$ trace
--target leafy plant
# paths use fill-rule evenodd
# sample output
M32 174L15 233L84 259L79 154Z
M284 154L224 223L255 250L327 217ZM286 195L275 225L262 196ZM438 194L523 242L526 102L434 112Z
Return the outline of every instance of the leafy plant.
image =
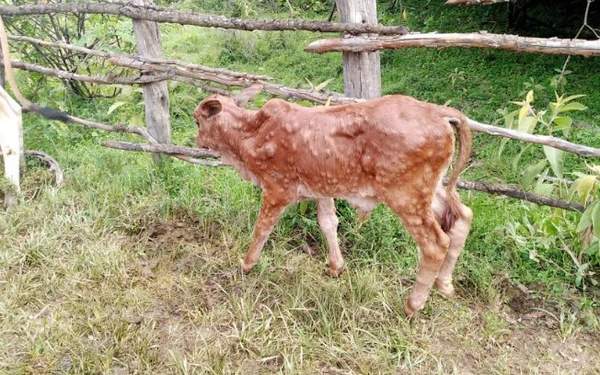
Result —
M581 216L573 219L573 215L568 214L561 210L553 210L548 214L540 216L528 215L509 226L508 234L519 243L523 244L533 241L543 249L560 248L570 256L576 269L576 284L584 287L584 280L590 280L593 284L591 266L600 264L600 192L598 181L600 177L600 165L587 166L588 173L568 169L565 164L565 152L549 146L542 146L544 158L528 159L526 166L522 166L524 153L536 146L532 144L521 145L511 162L512 169L520 172L523 186L537 193L548 196L555 195L563 199L576 200L583 204L586 208ZM519 107L511 111L502 111L504 124L508 128L531 134L538 133L568 137L572 134L574 121L571 116L573 112L584 111L588 108L578 101L583 95L560 95L555 92L554 100L549 102L544 109L537 109L534 105L536 90L540 90L540 86L532 82L527 85L529 89L522 101L511 102ZM571 233L575 235L579 234L581 241L580 251L574 252L569 240ZM538 262L541 255L534 245L528 249L529 259ZM507 140L502 140L497 156L504 155ZM541 231L546 236L542 238L536 238ZM571 181L568 177L576 177L575 181Z

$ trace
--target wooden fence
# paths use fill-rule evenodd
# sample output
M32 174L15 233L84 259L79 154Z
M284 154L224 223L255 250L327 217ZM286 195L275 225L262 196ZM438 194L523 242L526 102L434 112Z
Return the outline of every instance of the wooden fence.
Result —
M130 151L139 151L170 155L189 162L211 166L219 166L218 156L209 150L183 147L170 144L170 129L166 80L175 80L199 87L208 92L227 94L230 87L246 87L259 82L269 94L283 98L305 100L321 104L327 103L336 104L351 103L380 95L379 49L413 47L466 47L499 48L525 52L594 56L600 55L600 41L584 41L552 38L546 39L481 33L467 34L427 34L411 33L403 26L382 26L377 23L374 0L335 0L343 23L299 20L246 20L165 9L153 6L150 0L132 0L126 3L68 3L25 5L0 5L0 16L39 16L47 14L85 13L124 16L132 19L136 36L138 55L110 52L87 48L62 42L51 42L20 35L9 36L12 42L30 43L39 46L74 51L103 59L117 66L140 71L139 77L86 76L20 61L12 61L13 67L65 79L102 84L143 85L147 129L135 126L106 124L69 115L64 122L106 131L136 134L149 142L144 144L110 141L104 142L103 146ZM317 32L342 32L348 34L345 38L315 41L306 48L310 52L324 52L339 51L344 53L344 72L345 94L288 87L277 83L270 77L221 69L164 58L161 51L158 24L162 22L242 30L305 30ZM554 137L529 134L469 120L469 126L475 131L525 142L545 145L586 157L600 157L600 149L574 143ZM511 186L477 182L461 181L461 188L503 195L540 204L581 212L585 208L577 203L558 200L523 191Z

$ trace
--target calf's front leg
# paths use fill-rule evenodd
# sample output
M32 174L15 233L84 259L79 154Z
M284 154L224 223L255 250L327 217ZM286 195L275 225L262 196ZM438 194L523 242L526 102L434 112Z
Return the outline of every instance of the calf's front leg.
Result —
M242 268L245 273L249 272L254 266L258 262L262 249L279 218L288 204L288 201L280 199L266 193L263 193L262 205L254 229L252 242L243 262Z
M327 241L329 252L329 256L328 271L331 276L338 277L343 270L344 261L339 246L337 231L339 221L336 215L334 199L332 198L318 199L318 223Z

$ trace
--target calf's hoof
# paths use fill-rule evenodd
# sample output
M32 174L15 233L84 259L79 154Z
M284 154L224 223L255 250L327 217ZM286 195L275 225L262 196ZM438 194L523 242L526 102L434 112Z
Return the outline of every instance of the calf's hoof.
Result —
M327 274L332 277L336 278L339 277L344 270L344 267L342 266L334 267L330 265L329 265L327 269Z
M438 290L444 297L449 298L453 298L455 295L455 290L451 281L443 281L439 279L437 279L435 283L435 285Z
M404 305L404 312L407 318L410 319L414 317L414 315L420 310L413 307L410 302L410 299L406 299Z
M246 263L244 260L241 265L241 270L242 268L243 273L247 274L248 273L251 271L255 264L256 263Z
M411 299L410 295L406 300L404 306L404 311L408 319L412 318L416 313L417 313L424 308L425 304L426 304L427 298L424 299L420 298L415 298L413 295Z

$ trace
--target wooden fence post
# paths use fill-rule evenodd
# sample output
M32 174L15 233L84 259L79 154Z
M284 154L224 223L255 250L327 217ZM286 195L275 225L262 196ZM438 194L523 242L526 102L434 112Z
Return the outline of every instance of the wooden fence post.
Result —
M349 52L343 52L345 95L350 97L363 98L374 98L381 96L380 57L379 52L361 52L357 53ZM376 0L335 0L340 13L341 21L346 23L377 24L377 19Z
M171 139L168 86L167 81L161 81L143 85L143 92L145 108L145 119L150 135L159 143L170 143ZM160 40L160 33L158 23L150 21L136 20L134 18L133 23L136 39L137 50L142 57L162 58L162 54ZM145 6L152 5L152 0L131 0L132 4ZM154 154L155 161L159 161L161 158L159 154Z
M7 179L14 187L14 191L6 191L4 198L4 206L9 207L14 206L17 201L16 193L20 192L20 173L23 156L23 145L22 126L21 107L0 85L0 153L3 159L4 165L4 174Z

